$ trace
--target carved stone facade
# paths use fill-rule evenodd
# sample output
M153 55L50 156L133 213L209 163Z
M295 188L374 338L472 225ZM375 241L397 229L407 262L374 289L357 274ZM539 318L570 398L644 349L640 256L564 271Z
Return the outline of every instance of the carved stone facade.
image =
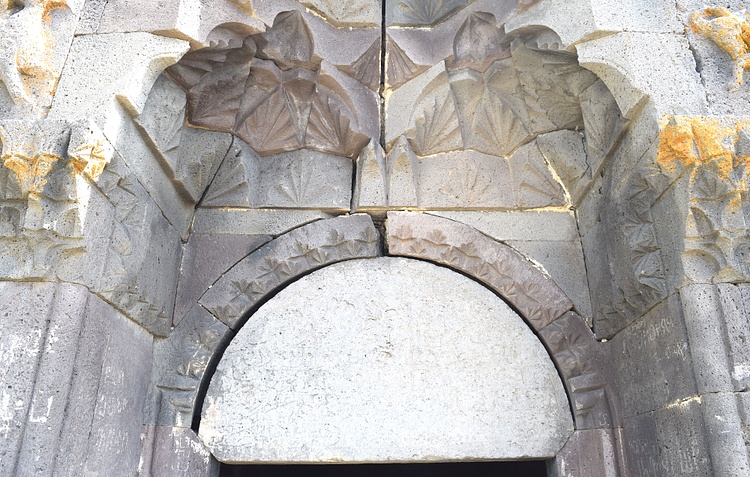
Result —
M315 301L332 273L339 284L380 264L426 262L412 266L456 285L456 295L470 303L476 295L460 289L468 282L504 302L531 341L513 364L467 349L460 377L487 376L487 370L541 359L565 393L550 413L571 419L518 449L491 432L496 457L545 459L550 476L750 476L750 356L745 339L750 333L750 203L748 199L750 91L742 78L750 65L750 21L738 1L707 6L694 0L635 2L575 0L244 0L132 2L121 0L15 0L0 2L0 352L0 475L66 475L219 476L219 461L244 461L218 445L215 424L215 402L248 380L238 363L288 342L256 343L248 336L262 318L285 332L272 310L289 295L335 324L345 307L330 293ZM535 409L504 405L519 397L499 393L497 407L466 400L465 412L483 420L487 409L509 409L516 419ZM409 317L409 288L369 287L388 293L389 317ZM482 454L446 444L444 449L417 448L410 454L459 460ZM312 373L293 349L300 396L311 392ZM536 396L534 368L518 372L518 393ZM404 449L358 450L346 456L379 455L404 460ZM313 340L298 345L322 356L344 348ZM433 294L437 306L446 297L415 279L421 301ZM259 403L259 410L294 401L282 393ZM268 434L260 446L271 454L285 439ZM294 457L315 438L296 433ZM392 383L371 366L364 382ZM434 322L414 320L420 333L435 333ZM340 428L330 442L344 442L357 436ZM376 310L351 299L358 318ZM307 454L331 460L333 445ZM394 358L388 346L375 349L378 359ZM484 346L480 332L461 346ZM287 408L289 422L302 407ZM314 322L303 336L318 336ZM232 404L220 412L231 422Z

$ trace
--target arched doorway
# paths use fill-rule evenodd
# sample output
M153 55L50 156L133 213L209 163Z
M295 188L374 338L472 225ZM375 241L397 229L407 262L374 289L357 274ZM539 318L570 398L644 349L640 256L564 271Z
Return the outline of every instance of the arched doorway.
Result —
M520 316L492 291L465 276L442 267L413 259L383 257L343 262L318 270L289 285L254 313L229 345L212 379L205 398L199 435L215 457L224 463L402 463L483 460L549 459L556 455L574 431L573 420L563 384L546 349ZM403 467L389 468L400 473L413 468Z

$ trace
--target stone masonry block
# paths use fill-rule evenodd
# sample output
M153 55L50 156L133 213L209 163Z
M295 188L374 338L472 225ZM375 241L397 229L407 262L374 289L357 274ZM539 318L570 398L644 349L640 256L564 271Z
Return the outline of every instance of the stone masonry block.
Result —
M611 341L612 362L619 387L623 416L630 417L658 409L697 394L697 389L691 366L691 357L688 340L678 295L674 294L647 313L644 317L636 321L617 334Z
M272 238L267 235L249 235L205 234L193 233L188 242L183 247L182 263L180 269L180 278L178 283L173 324L177 325L183 317L193 306L203 294L221 275L235 264Z
M379 254L379 235L368 215L355 215L316 222L297 229L276 239L247 257L229 270L198 302L232 329L241 324L241 318L260 300L269 293L301 275L326 265L347 259L373 257Z
M487 237L463 224L425 214L389 212L387 221L388 247L390 254L416 257L434 261L465 272L488 284L514 304L535 328L541 329L572 307L572 303L559 288L538 269L532 265L516 251Z

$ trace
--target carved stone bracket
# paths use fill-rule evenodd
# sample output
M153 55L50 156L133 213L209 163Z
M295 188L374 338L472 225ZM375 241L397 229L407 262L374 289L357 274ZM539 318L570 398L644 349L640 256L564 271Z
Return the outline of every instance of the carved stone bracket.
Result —
M424 214L397 212L389 213L386 225L389 254L423 259L447 266L475 278L496 292L516 308L538 334L552 356L564 381L575 417L577 429L595 429L618 427L619 420L609 365L605 351L581 317L570 311L573 305L555 283L513 249L486 236L471 227L453 221Z

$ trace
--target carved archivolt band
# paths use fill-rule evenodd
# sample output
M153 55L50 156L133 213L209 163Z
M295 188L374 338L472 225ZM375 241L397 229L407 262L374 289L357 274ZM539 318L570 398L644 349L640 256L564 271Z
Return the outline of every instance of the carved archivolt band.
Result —
M426 214L389 212L386 228L389 255L413 257L446 266L472 277L497 293L521 314L547 348L559 371L567 391L578 429L608 429L620 427L608 357L582 318L572 310L572 303L552 280L513 249L486 236L469 226ZM317 269L345 260L371 258L380 255L380 236L368 215L354 215L319 221L296 229L274 240L252 253L229 270L204 294L199 303L179 324L167 342L172 354L166 358L170 365L156 381L163 397L160 424L189 426L200 403L199 389L210 380L210 365L228 344L236 331L253 311L287 284Z

